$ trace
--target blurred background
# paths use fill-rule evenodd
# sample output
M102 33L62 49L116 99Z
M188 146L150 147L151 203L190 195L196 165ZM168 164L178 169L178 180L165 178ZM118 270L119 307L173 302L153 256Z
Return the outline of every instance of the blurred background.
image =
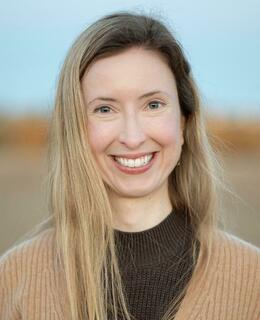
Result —
M0 36L1 40L0 63L0 255L8 248L48 214L45 181L47 171L46 164L46 148L48 129L59 72L67 51L77 35L87 26L105 14L120 10L134 10L160 17L170 26L183 46L199 88L210 137L223 168L222 174L226 182L226 190L220 191L220 214L224 221L224 229L260 247L260 92L260 59L260 4L258 0L241 1L221 0L216 1L199 0L195 2L184 0L137 1L133 0L124 3L114 0L89 2L82 0L67 1L62 0L38 2L31 0L10 0L0 2Z

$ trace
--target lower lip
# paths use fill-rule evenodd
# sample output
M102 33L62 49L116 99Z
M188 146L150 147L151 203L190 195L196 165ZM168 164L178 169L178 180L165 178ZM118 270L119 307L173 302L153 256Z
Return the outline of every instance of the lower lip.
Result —
M145 172L149 170L154 163L157 157L158 152L157 152L153 154L153 157L149 163L144 166L143 166L139 168L135 168L125 167L119 164L116 160L112 159L112 160L117 168L121 171L128 174L140 174Z

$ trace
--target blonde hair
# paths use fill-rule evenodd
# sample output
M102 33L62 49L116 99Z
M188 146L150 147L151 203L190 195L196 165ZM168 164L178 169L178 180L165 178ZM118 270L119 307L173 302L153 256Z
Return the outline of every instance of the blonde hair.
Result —
M175 77L177 86L181 110L186 120L183 146L180 163L169 176L169 193L173 208L181 209L190 220L194 236L192 244L194 266L197 262L195 273L198 269L198 264L206 270L210 256L212 239L217 228L216 184L218 180L215 168L216 158L207 137L198 96L189 65L179 44L165 24L150 16L131 12L119 12L103 17L94 23L81 34L72 46L65 60L60 76L51 126L49 150L49 162L50 224L54 226L56 243L60 261L65 275L72 319L106 320L108 309L113 315L113 319L118 319L118 315L129 320L131 316L128 311L118 265L112 223L112 211L106 187L99 173L88 143L87 121L81 88L81 80L88 66L96 60L108 55L113 55L134 46L156 51L165 58ZM173 319L173 313L187 289L187 285L180 295L175 299L163 319ZM200 245L200 260L196 262L196 240Z

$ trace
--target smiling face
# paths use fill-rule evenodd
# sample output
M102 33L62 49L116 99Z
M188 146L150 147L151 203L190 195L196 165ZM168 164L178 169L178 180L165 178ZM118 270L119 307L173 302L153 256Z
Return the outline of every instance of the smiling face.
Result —
M104 182L110 187L111 192L123 197L132 198L148 196L168 192L168 177L176 165L179 159L183 142L183 131L184 119L181 114L175 80L171 70L167 64L158 53L140 48L131 48L121 53L100 59L91 64L85 73L82 82L82 90L87 112L87 126L90 146ZM150 162L146 163L152 157L143 157L147 154L153 156ZM139 160L127 160L127 158L139 158Z

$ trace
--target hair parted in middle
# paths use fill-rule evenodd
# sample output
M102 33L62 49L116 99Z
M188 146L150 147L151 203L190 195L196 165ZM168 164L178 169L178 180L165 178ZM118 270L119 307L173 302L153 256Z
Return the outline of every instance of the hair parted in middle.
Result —
M206 266L211 252L211 240L217 226L215 181L217 177L214 164L215 158L207 137L200 106L197 90L193 80L190 66L179 43L164 23L148 15L131 12L119 12L103 17L88 27L76 40L69 51L62 68L58 85L52 122L49 149L49 190L50 210L54 226L59 257L65 276L72 319L107 320L107 310L111 311L115 320L119 314L125 319L131 319L126 304L117 261L112 224L113 215L107 191L107 187L102 180L88 143L86 107L82 96L81 80L91 64L104 57L118 54L132 47L137 47L157 52L167 63L175 78L181 111L185 118L184 139L180 161L180 165L175 167L169 177L169 194L173 208L182 211L190 221L194 233L193 256L195 262L195 240L199 240L201 252L198 264ZM182 293L162 319L172 320L171 314L187 288Z

